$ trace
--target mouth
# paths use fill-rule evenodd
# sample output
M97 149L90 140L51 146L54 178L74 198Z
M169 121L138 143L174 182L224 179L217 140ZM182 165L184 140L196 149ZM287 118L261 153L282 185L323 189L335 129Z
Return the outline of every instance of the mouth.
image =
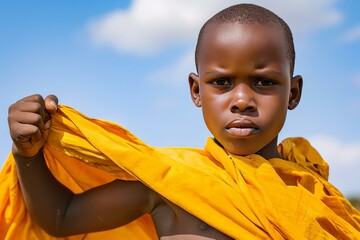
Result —
M258 132L259 131L259 127L254 123L251 121L247 119L236 119L227 124L226 127L226 131L231 135L235 137L245 137L250 136Z

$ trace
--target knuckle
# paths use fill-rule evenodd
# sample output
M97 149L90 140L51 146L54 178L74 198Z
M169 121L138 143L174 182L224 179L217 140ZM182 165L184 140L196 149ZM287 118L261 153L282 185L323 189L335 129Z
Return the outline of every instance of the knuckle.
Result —
M33 105L33 110L34 112L38 112L42 110L43 106L38 102L34 102Z
M12 124L15 122L17 122L16 117L17 114L15 113L13 109L9 109L9 112L7 118L9 126L11 127L11 123Z
M35 94L32 96L35 101L39 102L43 100L43 97L39 94Z
M27 126L16 125L12 130L11 132L11 136L14 142L25 142L30 138L35 135L38 131L38 128L34 126L31 125Z
M13 123L13 119L11 114L9 114L7 119L8 121L8 123L11 130L12 125L11 124Z
M13 140L17 142L21 141L23 135L21 130L20 130L18 126L14 126L11 130L10 133Z
M13 114L19 110L19 103L17 102L12 104L8 107L8 115L12 115Z
M34 120L33 120L35 124L39 124L43 122L43 120L41 116L37 114L35 115L34 116Z

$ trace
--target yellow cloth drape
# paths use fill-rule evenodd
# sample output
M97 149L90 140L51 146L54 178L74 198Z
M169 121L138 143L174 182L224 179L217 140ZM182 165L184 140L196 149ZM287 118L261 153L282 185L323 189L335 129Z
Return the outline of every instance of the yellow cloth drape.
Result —
M139 180L172 202L224 233L236 239L360 239L360 213L350 205L340 192L327 181L328 166L306 140L299 138L287 139L280 144L278 148L283 159L274 159L266 160L256 154L243 157L229 155L209 137L205 149L175 148L157 148L146 145L125 129L113 123L89 118L66 106L60 106L58 112L53 115L51 131L44 152L48 166L58 180L77 193L108 182L116 178L126 180ZM0 174L0 239L53 239L42 230L31 220L23 202L18 182L14 160L10 155ZM70 237L67 239L157 239L150 217L146 215L130 224L113 230Z

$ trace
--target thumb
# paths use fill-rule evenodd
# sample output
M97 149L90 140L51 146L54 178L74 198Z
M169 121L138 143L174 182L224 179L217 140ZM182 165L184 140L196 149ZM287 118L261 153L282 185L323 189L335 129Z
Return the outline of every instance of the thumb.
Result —
M54 95L48 95L45 99L45 104L46 110L50 113L55 113L57 109L58 105L58 98Z

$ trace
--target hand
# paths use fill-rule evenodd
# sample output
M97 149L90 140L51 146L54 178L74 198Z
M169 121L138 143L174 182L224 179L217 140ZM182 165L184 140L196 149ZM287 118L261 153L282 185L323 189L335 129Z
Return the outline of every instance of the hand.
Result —
M48 95L45 99L40 95L34 95L23 98L9 107L8 114L8 121L10 133L13 143L12 151L14 155L24 158L30 158L36 155L43 147L47 139L51 122L51 118L50 114L56 112L58 103L57 97L53 95Z

